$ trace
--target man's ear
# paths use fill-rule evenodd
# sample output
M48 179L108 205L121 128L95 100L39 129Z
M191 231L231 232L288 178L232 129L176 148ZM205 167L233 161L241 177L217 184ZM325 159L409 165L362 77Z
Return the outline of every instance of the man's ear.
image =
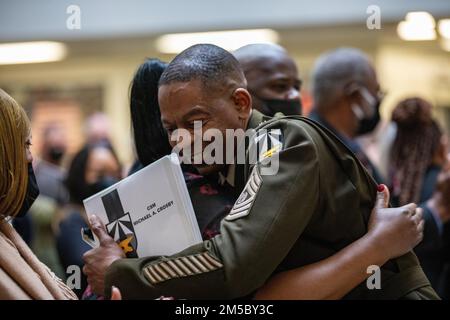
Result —
M250 94L246 89L242 88L237 88L232 94L231 98L234 103L235 107L239 114L239 118L245 120L249 117L250 111L252 107L252 99Z
M344 86L343 92L345 97L345 98L351 101L359 101L360 99L360 95L359 88L360 90L360 85L355 82L351 82Z

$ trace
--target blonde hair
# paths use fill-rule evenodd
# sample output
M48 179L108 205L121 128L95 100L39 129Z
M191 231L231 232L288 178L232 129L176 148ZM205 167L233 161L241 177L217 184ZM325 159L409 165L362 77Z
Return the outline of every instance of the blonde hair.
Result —
M19 211L25 198L28 180L28 164L26 154L26 141L29 136L31 130L29 120L24 109L11 97L4 91L0 88L0 217L11 216L15 216Z

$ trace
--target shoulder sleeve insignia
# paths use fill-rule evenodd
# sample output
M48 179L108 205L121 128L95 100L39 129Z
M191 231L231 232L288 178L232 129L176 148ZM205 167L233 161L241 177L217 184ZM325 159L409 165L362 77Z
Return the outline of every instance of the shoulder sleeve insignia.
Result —
M250 157L254 158L253 155L257 155L256 162L261 162L266 159L271 157L275 154L281 151L283 147L283 137L282 133L280 129L261 129L254 138L253 145L249 146Z
M235 203L229 214L224 218L227 220L234 220L248 215L250 211L252 205L254 201L262 183L262 179L258 172L257 165L253 169L251 174L246 184L244 189Z

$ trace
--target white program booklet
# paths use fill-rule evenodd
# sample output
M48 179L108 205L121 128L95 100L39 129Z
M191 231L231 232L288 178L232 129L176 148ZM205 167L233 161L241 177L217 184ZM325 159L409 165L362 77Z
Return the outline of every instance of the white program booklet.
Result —
M84 204L87 215L96 215L103 221L108 232L120 246L128 257L140 257L156 255L170 255L178 252L190 246L201 242L202 238L187 189L178 158L174 153L162 158L112 186L84 200ZM95 239L97 245L99 240Z

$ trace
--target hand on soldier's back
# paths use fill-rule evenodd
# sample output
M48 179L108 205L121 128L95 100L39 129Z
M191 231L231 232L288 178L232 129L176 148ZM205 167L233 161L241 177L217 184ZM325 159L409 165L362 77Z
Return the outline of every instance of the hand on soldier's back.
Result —
M368 235L374 237L374 243L384 254L387 259L392 259L400 256L410 251L419 244L423 237L424 222L421 208L417 208L417 205L412 203L398 208L388 208L390 195L387 187L381 184L377 196L376 203L371 215L368 227Z

